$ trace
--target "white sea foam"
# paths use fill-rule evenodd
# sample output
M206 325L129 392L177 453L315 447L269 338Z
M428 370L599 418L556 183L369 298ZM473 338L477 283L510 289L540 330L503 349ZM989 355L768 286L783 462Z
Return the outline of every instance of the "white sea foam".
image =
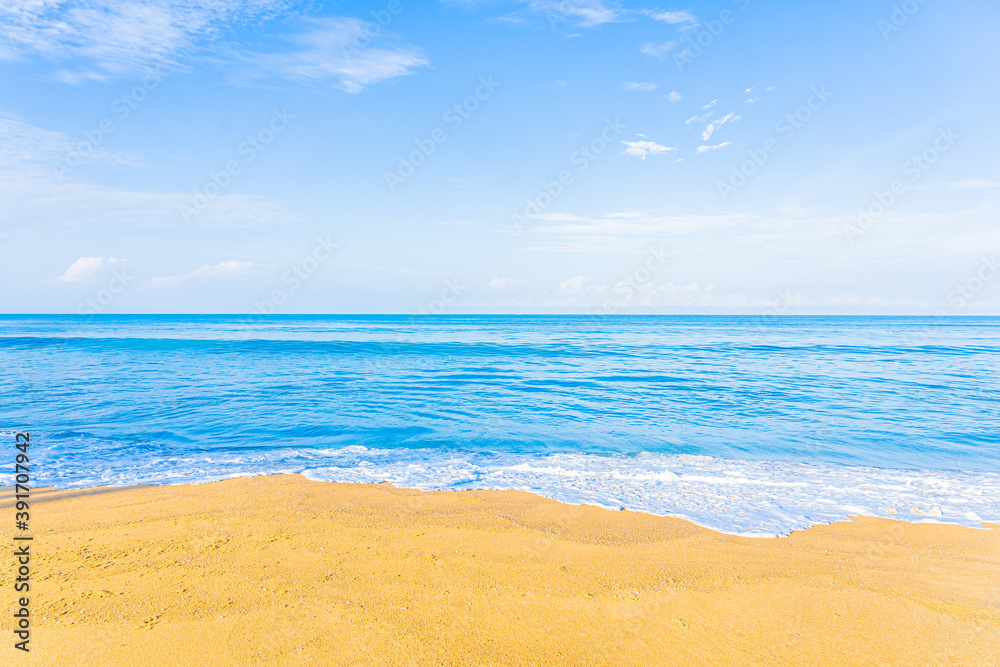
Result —
M49 483L65 489L100 485L194 483L266 473L300 473L311 479L332 482L391 483L398 486L425 490L498 489L524 490L567 503L594 505L614 510L624 509L682 518L725 533L763 537L785 535L794 530L864 515L918 522L941 522L982 528L981 522L1000 522L1000 474L902 470L801 463L732 460L684 455L601 456L586 454L524 454L464 453L422 449L373 449L353 446L327 449L277 449L154 457L116 454L114 465L81 473L79 461L61 459L57 451L49 452L39 484Z

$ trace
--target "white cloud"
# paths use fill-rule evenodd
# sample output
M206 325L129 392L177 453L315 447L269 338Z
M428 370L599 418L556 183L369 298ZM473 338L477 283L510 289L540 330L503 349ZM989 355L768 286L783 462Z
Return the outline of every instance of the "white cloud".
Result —
M737 308L745 306L748 300L744 293L734 292L725 295L717 293L714 285L701 286L698 281L676 284L671 281L658 284L653 280L641 284L634 280L620 280L613 283L597 283L587 276L577 276L561 281L556 291L560 298L558 305L564 308L577 308L592 309L611 306L616 310L630 308L701 307L722 307Z
M683 99L683 95L676 91L672 91L665 96L671 103L676 103Z
M675 41L672 41L660 44L649 42L642 45L640 49L640 53L653 57L655 57L660 60L664 60L669 52L676 46L677 42Z
M107 80L111 77L140 70L160 70L178 67L182 60L193 53L200 42L213 38L231 24L254 21L274 15L287 5L286 0L72 0L62 2L39 0L5 0L0 7L0 59L22 59L29 56L41 56L57 62L74 61L58 71L55 78L68 83L78 83L89 80Z
M82 256L71 264L63 274L56 279L57 282L77 283L88 279L107 267L121 264L124 261L113 257L106 258L95 256Z
M727 147L734 143L730 141L726 141L716 145L701 145L696 148L696 153L699 154L718 149L722 148Z
M184 223L178 208L190 200L190 193L179 194L124 190L74 182L63 186L34 179L25 178L0 184L0 196L9 208L4 212L9 225L22 227L55 226L61 229L133 229L143 227L174 228ZM263 225L289 219L279 203L260 196L246 195L220 195L198 218L198 226L221 227L239 227Z
M724 125L730 122L735 122L741 120L741 116L736 114L735 112L730 112L723 117L709 122L706 126L701 135L702 141L708 141L715 132Z
M534 220L538 220L552 222L572 222L585 220L586 218L563 212L554 212L550 213L543 213L532 218Z
M6 0L0 7L0 60L41 56L62 64L53 76L56 80L71 84L108 80L124 74L180 68L212 40L243 23L259 22L279 14L291 4L288 0L70 0L61 3L43 0ZM250 55L249 59L270 74L277 74L298 81L322 81L354 93L380 81L408 74L429 63L418 49L396 43L387 31L379 31L373 39L365 31L366 23L360 19L342 17L313 20L305 31L291 37L293 52Z
M206 264L194 271L179 275L151 278L150 283L153 287L167 288L174 287L192 280L199 279L247 275L260 272L262 266L250 261L242 261L230 260L220 262L216 264Z
M984 179L963 179L965 180L951 181L919 186L911 186L915 189L933 189L956 190L981 189L991 189L1000 188L1000 181L992 181Z
M661 145L651 141L644 141L631 142L621 141L626 147L624 152L629 155L639 158L643 160L649 155L664 153L677 149Z
M694 15L687 11L674 11L646 10L645 13L654 20L671 24L688 24L697 25L697 20Z
M365 22L355 18L330 18L311 21L309 30L288 37L295 47L291 52L276 54L256 54L250 58L262 71L303 83L323 83L355 94L378 82L411 74L430 63L419 49L400 43L384 30L372 40L365 31Z
M685 124L689 126L693 123L702 123L706 122L708 118L712 116L712 112L710 112L701 116L693 116L685 120Z
M469 226L480 226L484 224L482 221L472 220L440 220L433 223L437 225L466 227Z
M575 25L590 27L608 23L620 22L625 19L626 13L621 9L609 6L601 0L528 0L528 9L547 18L551 22L571 22Z
M584 276L576 276L565 280L561 282L558 288L558 293L565 294L575 295L582 294L591 283L591 278Z
M91 229L119 227L175 226L183 222L178 208L192 196L188 193L134 191L95 185L81 181L76 171L60 177L57 167L65 164L75 144L67 135L34 126L15 116L0 112L0 199L3 203L2 213L6 226L33 227L52 224L62 229ZM252 225L288 219L280 212L278 203L259 196L249 195L220 194L199 217L199 225L219 226ZM137 164L135 156L96 148L88 154L86 161L108 164Z
M518 286L519 285L524 283L525 281L517 279L495 277L488 283L488 287L493 290L503 290Z
M571 216L571 219L556 221L534 220L534 229L544 241L529 250L552 252L591 252L603 254L634 254L635 243L643 239L659 239L667 241L674 236L704 232L710 230L755 224L757 217L745 214L707 215L682 215L650 213L643 211L625 211L594 217Z
M799 302L794 305L847 306L863 306L884 308L917 307L926 307L932 304L925 299L888 299L875 295L862 296L851 292L833 296L825 295L814 302L808 302L798 293Z
M628 91L651 92L658 88L658 84L646 82L627 82L622 84L622 89Z
M86 141L85 150L75 150L73 143L68 136L31 125L16 115L0 111L0 169L9 169L23 175L26 171L45 171L54 174L57 162L66 163L68 157L72 155L74 164L65 166L74 167L84 163L123 164L135 165L140 162L135 155L118 151L111 151Z

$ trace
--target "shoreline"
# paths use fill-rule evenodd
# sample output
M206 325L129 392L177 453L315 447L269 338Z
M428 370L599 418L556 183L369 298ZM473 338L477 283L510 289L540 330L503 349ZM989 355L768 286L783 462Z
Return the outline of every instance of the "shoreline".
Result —
M780 538L748 538L719 533L681 519L561 503L522 491L414 491L383 484L350 484L310 481L299 475L262 475L194 485L157 485L49 492L33 513L34 557L32 658L34 664L218 664L920 664L931 662L994 665L993 647L1000 644L1000 593L983 582L1000 581L1000 533L992 523L982 529L864 517L805 529ZM0 586L10 588L9 573L3 574Z
M883 491L882 506L861 500L860 487L853 488L860 497L842 502L842 506L834 510L820 504L812 508L819 516L793 515L804 508L794 507L784 510L786 525L773 525L774 517L765 516L764 522L771 522L768 528L744 526L744 530L723 527L725 517L732 521L732 511L744 514L744 525L755 512L751 509L756 502L781 506L789 500L778 492L774 497L759 493L753 497L729 495L727 499L737 501L721 507L715 503L727 503L724 492L707 501L714 509L708 509L705 505L689 507L675 506L674 511L638 505L634 502L642 489L628 488L623 484L617 490L632 498L616 499L610 503L606 497L565 494L559 487L526 489L515 484L505 485L427 490L382 478L346 479L327 479L308 468L302 472L244 473L202 480L147 482L62 488L51 486L34 488L33 494L44 493L48 499L64 496L58 494L90 494L137 488L171 486L199 486L238 479L249 479L262 476L299 476L310 481L325 484L352 484L371 485L388 484L398 489L419 493L501 491L514 491L538 496L564 505L592 507L614 512L622 510L663 518L671 518L689 522L701 528L726 535L759 539L787 536L813 527L852 521L860 516L914 524L933 524L990 530L992 526L1000 525L1000 517L983 518L975 512L964 512L958 507L949 507L946 515L940 511L949 501L932 495L921 497L909 508L906 501L914 503L915 497L892 497L894 489ZM978 473L920 470L906 470L865 466L845 466L842 470L878 471L893 475L974 474ZM999 474L989 487L977 489L980 496L990 496L990 491L1000 492ZM742 461L701 457L690 457L714 462L721 461L743 465L758 465L759 461ZM0 486L0 508L5 507L6 497L13 494L13 486ZM801 466L806 469L817 466L813 464L779 462L778 464ZM671 484L682 483L688 480L671 474ZM651 489L651 496L661 495L662 491Z

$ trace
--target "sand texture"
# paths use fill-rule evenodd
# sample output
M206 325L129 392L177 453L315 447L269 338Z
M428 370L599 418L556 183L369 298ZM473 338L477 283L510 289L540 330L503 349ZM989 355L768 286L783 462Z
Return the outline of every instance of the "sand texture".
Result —
M862 518L770 539L730 537L675 519L562 504L523 492L418 492L381 485L328 484L286 474L189 486L137 487L98 493L38 492L32 502L32 636L30 657L15 649L7 629L0 664L51 665L830 665L1000 665L1000 531ZM15 607L10 556L0 572L6 619ZM0 501L12 517L9 492Z

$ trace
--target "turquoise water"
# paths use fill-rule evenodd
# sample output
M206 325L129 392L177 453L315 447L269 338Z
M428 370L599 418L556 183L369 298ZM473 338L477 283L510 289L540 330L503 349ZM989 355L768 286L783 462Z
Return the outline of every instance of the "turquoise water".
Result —
M729 532L771 534L860 513L967 523L999 515L996 499L986 497L1000 476L1000 416L997 371L1000 367L1000 318L830 318L530 316L317 316L258 318L243 316L2 316L0 322L4 430L31 430L44 458L37 462L37 483L68 487L104 484L191 482L270 472L301 472L316 479L393 482L419 488L524 488L563 500L683 516Z

